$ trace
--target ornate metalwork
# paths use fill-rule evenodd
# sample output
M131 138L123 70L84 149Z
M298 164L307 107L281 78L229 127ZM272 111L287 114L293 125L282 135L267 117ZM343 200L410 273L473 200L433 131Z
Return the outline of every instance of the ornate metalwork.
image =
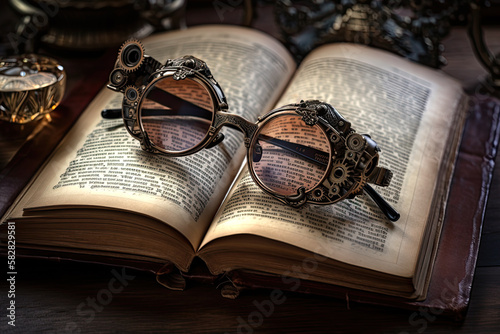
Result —
M306 191L304 187L298 187L295 194L286 196L280 195L266 189L254 172L252 168L249 168L254 180L263 189L285 204L295 207L299 207L309 202L316 204L332 204L364 194L364 190L377 203L384 214L392 221L399 219L399 214L379 195L370 187L369 183L381 186L389 186L392 176L392 171L378 166L380 150L376 142L367 135L358 134L347 120L330 104L317 100L309 100L294 104L286 105L270 112L260 118L257 124L260 128L268 120L284 112L294 111L301 116L304 123L310 126L320 126L330 140L331 159L325 152L315 152L299 145L295 148L284 143L280 144L275 138L275 145L287 150L297 150L296 154L304 154L315 163L325 166L326 170L325 175L321 183L316 186L312 190ZM253 152L249 152L248 159L252 167ZM259 133L256 138L261 138ZM262 155L261 151L258 156Z
M388 170L377 166L379 158L379 147L369 136L358 134L334 107L326 103L316 100L302 101L297 105L295 111L302 116L305 123L312 126L319 121L329 126L328 131L334 153L332 164L327 177L317 189L307 194L308 200L317 203L334 203L347 198L352 198L361 194L365 186L369 182L379 185L388 185L392 177L392 173ZM286 201L296 206L303 204L302 196L294 196L294 200L287 197Z
M115 67L110 74L108 88L125 93L129 87L137 87L136 91L139 96L141 88L136 86L138 82L143 86L152 79L154 73L163 68L168 68L176 71L173 76L175 80L181 80L198 72L207 79L214 80L210 70L204 61L189 55L174 59L168 59L164 65L145 54L144 46L139 40L131 39L123 43L119 51ZM135 100L126 95L127 101Z
M350 124L334 107L327 103L317 100L309 100L307 101L301 101L297 110L300 115L301 111L298 110L311 110L312 113L319 116L337 131L341 132L345 132L350 129Z
M123 93L122 116L126 129L132 136L140 141L143 149L152 153L162 153L150 141L146 132L141 129L138 108L143 95L150 85L154 85L154 81L165 76L171 76L175 80L183 80L189 77L196 76L209 87L219 85L213 77L209 68L205 62L193 56L188 55L174 59L168 59L164 65L153 58L145 54L144 45L138 40L132 39L124 42L119 50L115 66L109 77L107 88ZM214 99L219 102L215 110L227 110L227 105L221 87L212 90ZM221 142L224 136L216 131L211 131L203 143L209 146L213 146ZM196 149L203 149L202 145Z
M313 104L310 107L310 104L303 101L301 101L301 103L297 109L296 110L297 113L302 116L302 120L308 125L312 126L316 124L319 120L316 109Z
M283 197L283 201L288 205L294 207L300 207L307 203L308 198L307 198L306 194L305 189L304 187L301 187L297 189L297 193L296 195L286 196Z
M379 185L387 186L390 181L391 172L384 168L378 167L379 147L369 136L358 134L351 127L351 123L344 119L333 106L318 100L303 101L278 108L259 118L257 123L250 122L239 115L228 113L226 99L205 62L191 55L169 60L163 65L144 54L144 48L140 41L126 41L119 52L115 67L111 73L108 87L124 94L122 109L122 117L129 133L141 142L142 149L152 153L178 156L192 154L204 148L209 148L221 143L225 136L219 131L225 126L238 129L244 134L250 173L257 184L264 190L282 202L294 207L298 207L310 202L317 204L330 204L362 194L369 182ZM318 177L307 191L302 183L288 192L272 191L256 174L252 164L261 162L263 151L259 141L265 142L320 167ZM149 135L155 136L155 129L149 132L144 128L143 117L160 116L170 126L176 122L170 121L186 115L186 119L201 119L205 122L212 121L202 139L191 146L182 150L172 150L150 140ZM288 117L292 114L295 119L297 113L307 125L305 131L302 124L293 130L283 127L288 136L290 131L297 131L298 137L303 137L310 127L318 127L317 131L323 135L323 146L319 149L303 143L287 140L264 130L267 122L272 125L275 117ZM189 77L196 82L201 91L210 95L212 105L198 106L182 94L172 93L165 90L161 93L156 85L165 79L184 80ZM371 187L368 194L373 197L387 217L394 221L400 217ZM154 107L144 107L142 100L152 92L155 92ZM266 153L271 153L271 160L280 154L266 148ZM277 166L273 161L263 169L273 169ZM167 135L168 131L159 135ZM304 173L309 171L306 166Z
M255 132L257 128L256 124L250 122L242 117L238 115L225 112L217 113L215 119L213 126L217 130L221 129L225 125L233 127L238 129L244 134L245 138L251 138ZM245 140L245 146L249 148L250 140Z
M306 2L302 1L278 0L275 9L276 20L281 30L282 37L286 45L299 60L316 46L332 42L350 42L364 44L391 51L414 61L433 67L439 67L447 63L441 53L443 49L441 41L449 32L450 20L454 18L459 11L466 7L467 0L437 2L428 0L419 1L409 0L331 0Z
M205 62L193 56L188 55L180 58L167 60L164 67L176 67L178 68L176 72L173 76L175 80L180 80L184 79L189 76L193 75L195 72L199 72L207 78L213 78L211 72Z

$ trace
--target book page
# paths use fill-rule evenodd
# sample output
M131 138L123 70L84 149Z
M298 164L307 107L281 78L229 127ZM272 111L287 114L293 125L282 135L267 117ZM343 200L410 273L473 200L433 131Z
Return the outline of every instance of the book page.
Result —
M190 156L174 158L151 154L141 150L139 143L129 135L123 126L123 120L100 119L101 109L120 108L123 94L104 89L87 109L32 186L32 190L25 196L12 215L20 215L23 208L31 215L36 214L36 209L86 206L91 207L104 207L139 212L166 222L180 232L190 241L193 248L197 248L207 228L241 165L245 152L242 135L233 129L223 130L226 139L216 147L202 151ZM144 41L146 53L161 62L186 55L192 55L205 61L226 95L230 111L256 122L257 116L274 105L295 69L295 64L284 47L273 39L259 32L243 28L214 27L198 27L183 31L172 32L153 36Z
M285 206L266 194L255 185L248 172L244 170L239 182L227 200L205 240L204 245L217 238L230 235L235 231L262 236L294 245L346 263L401 276L410 277L414 273L426 228L433 206L433 201L443 160L448 154L447 142L457 116L457 111L462 91L459 84L440 73L385 52L362 46L340 44L321 47L304 60L277 106L309 99L318 99L330 103L349 121L358 133L369 134L379 145L381 149L379 166L389 168L395 174L388 188L374 187L401 215L399 221L392 223L386 219L370 198L366 195L332 205L322 206L309 204L298 209Z

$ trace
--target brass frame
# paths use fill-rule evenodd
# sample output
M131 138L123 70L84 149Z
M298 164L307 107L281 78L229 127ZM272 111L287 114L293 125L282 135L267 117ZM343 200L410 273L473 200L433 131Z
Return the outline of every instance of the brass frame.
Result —
M229 113L227 101L222 89L212 75L206 63L192 56L186 56L168 61L163 65L145 54L143 45L137 40L126 41L120 50L114 69L111 73L108 88L123 93L122 117L129 133L140 141L142 149L152 153L170 156L185 156L219 144L225 136L219 131L225 126L237 129L244 134L244 143L247 148L247 160L251 176L259 187L283 203L297 208L307 203L326 205L353 198L367 191L389 220L396 221L400 216L368 183L384 186L388 186L392 177L392 171L378 166L380 148L368 135L359 135L334 107L326 103L316 100L303 101L299 103L286 105L271 111L253 123L236 114ZM307 191L301 186L295 194L287 196L278 194L263 184L253 169L253 147L258 139L263 139L257 135L268 121L287 113L299 115L308 126L318 126L329 140L330 146L328 157L322 155L319 160L309 156L305 157L317 163L326 165L325 173L320 181L311 189ZM148 137L139 114L143 102L142 98L158 81L170 76L175 80L184 80L188 78L202 84L211 95L214 105L212 123L206 136L198 145L180 152L170 152L155 145ZM282 147L297 153L298 149L290 148L289 142L274 138L272 140L288 147ZM311 150L307 146L299 150Z

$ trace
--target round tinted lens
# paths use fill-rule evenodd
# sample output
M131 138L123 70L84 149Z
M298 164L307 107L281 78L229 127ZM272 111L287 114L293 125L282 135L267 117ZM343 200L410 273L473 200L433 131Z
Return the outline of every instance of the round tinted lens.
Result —
M212 123L214 111L214 103L211 95L205 86L195 80L188 78L181 80L175 80L171 77L164 77L156 82L145 94L140 111L142 126L151 141L160 148L170 152L182 152L193 148L202 142L206 136Z
M251 148L251 160L250 165L260 182L272 191L280 195L288 196L297 194L300 187L304 187L307 192L314 188L322 179L327 169L330 156L330 143L324 131L317 125L311 126L307 125L298 114L280 114L265 123L258 132Z

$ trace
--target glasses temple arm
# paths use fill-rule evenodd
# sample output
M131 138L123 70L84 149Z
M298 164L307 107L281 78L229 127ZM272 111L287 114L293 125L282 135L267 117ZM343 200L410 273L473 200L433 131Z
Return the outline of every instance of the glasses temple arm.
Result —
M398 220L400 218L400 214L388 203L368 184L365 184L363 188L365 191L373 200L388 219L394 222Z
M103 109L101 112L101 117L105 119L114 119L121 118L122 116L122 110L120 109Z

